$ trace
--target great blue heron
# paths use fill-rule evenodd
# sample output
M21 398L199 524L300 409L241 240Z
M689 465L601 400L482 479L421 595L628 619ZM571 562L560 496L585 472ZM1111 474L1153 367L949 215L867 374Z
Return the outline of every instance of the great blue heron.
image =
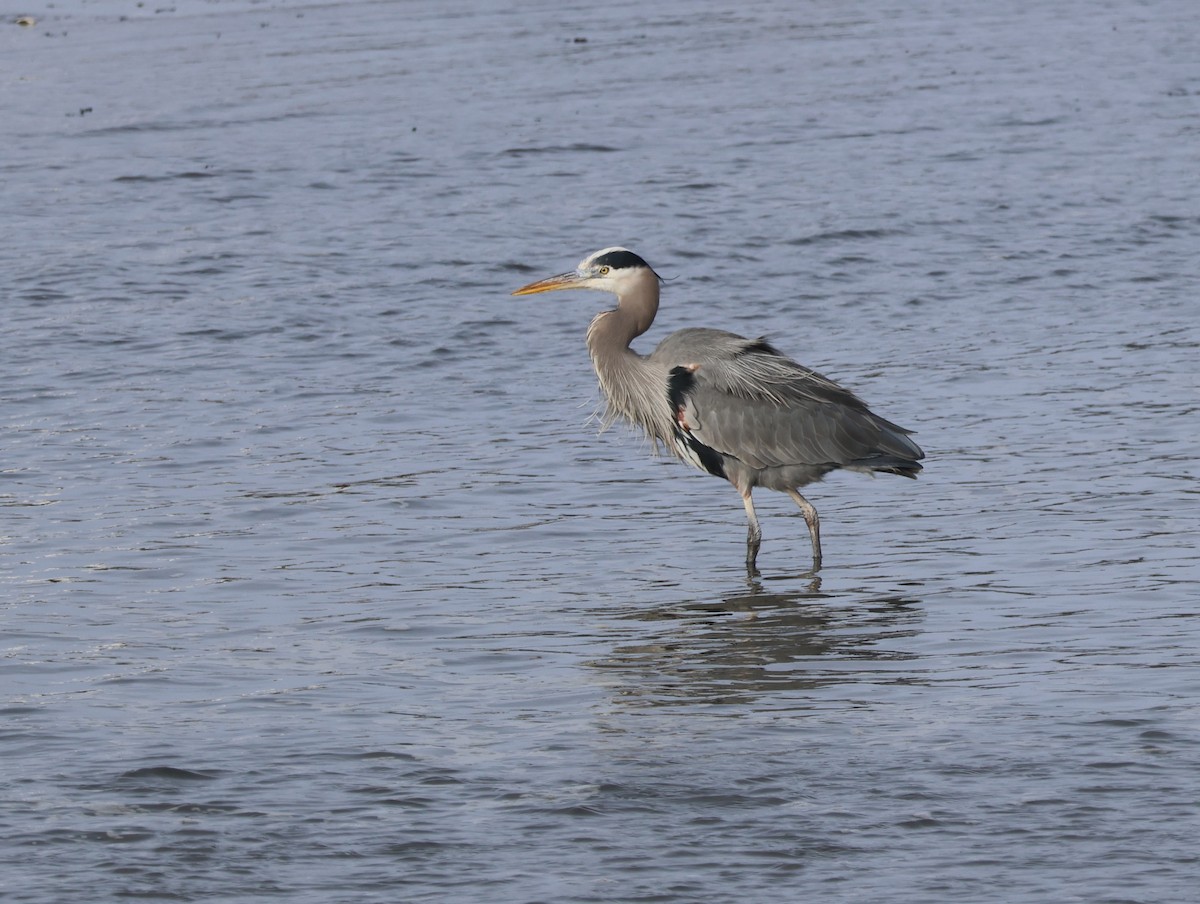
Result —
M814 570L822 561L818 512L797 490L836 469L889 473L916 478L924 453L907 435L911 432L872 413L852 392L781 354L764 339L749 339L717 329L689 328L669 334L648 357L631 350L630 342L651 327L659 305L659 277L642 258L627 249L613 246L591 254L573 271L531 283L511 294L526 295L564 289L592 289L616 294L618 305L594 317L587 333L587 344L606 404L605 424L621 416L643 430L656 446L663 444L683 461L731 483L741 494L748 520L746 567L754 572L762 534L750 494L758 486L787 493L799 506L811 535Z

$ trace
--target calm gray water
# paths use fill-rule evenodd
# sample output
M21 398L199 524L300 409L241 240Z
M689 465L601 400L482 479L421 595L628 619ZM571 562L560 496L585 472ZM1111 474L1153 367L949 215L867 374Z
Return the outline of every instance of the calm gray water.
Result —
M1193 2L628 3L349 2L329 5L101 0L31 9L36 26L0 26L3 120L2 363L0 885L5 900L655 902L1184 902L1200 888L1200 467L1200 36ZM744 513L729 486L653 456L626 431L597 434L583 330L607 299L588 292L510 299L512 289L610 244L629 244L668 278L660 320L641 347L686 324L757 334L859 391L878 412L916 430L929 458L920 482L836 474L807 493L823 514L825 568L811 576L806 528L787 498L760 492L765 538L757 581L744 575Z

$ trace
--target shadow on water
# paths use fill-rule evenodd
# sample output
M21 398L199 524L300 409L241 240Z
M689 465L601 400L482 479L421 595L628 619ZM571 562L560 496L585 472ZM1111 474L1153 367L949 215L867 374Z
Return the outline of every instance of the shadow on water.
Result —
M699 600L628 612L624 619L657 623L659 631L641 642L617 645L608 657L590 664L615 678L614 687L622 704L640 706L692 704L743 704L776 695L790 707L799 703L793 694L841 684L870 683L915 683L921 680L907 664L918 658L904 641L919 634L924 616L918 599L907 594L851 590L835 593L821 590L821 577L808 575L804 588L779 592L768 591L758 580L750 580L748 589L714 601Z

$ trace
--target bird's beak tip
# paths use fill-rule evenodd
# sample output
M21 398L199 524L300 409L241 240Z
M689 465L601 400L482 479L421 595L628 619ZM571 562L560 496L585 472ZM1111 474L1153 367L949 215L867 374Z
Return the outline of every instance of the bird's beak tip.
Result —
M579 275L573 272L552 277L534 282L517 289L510 294L514 296L519 296L535 294L557 290L573 288L579 282Z
M521 296L535 294L546 291L550 291L550 287L538 287L537 282L517 289L510 293L513 296Z

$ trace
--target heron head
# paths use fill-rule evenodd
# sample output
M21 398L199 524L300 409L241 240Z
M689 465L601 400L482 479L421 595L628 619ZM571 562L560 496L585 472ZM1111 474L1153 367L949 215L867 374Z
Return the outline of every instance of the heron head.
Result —
M514 291L513 295L527 295L565 289L590 289L608 292L621 296L627 287L647 279L658 281L659 277L640 256L622 247L610 247L593 253L580 262L575 270L531 283Z

